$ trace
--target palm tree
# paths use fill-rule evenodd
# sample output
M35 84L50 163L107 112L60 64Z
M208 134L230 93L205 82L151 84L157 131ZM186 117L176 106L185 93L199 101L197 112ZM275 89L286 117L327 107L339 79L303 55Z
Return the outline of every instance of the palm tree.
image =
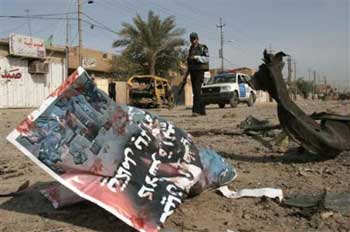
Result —
M113 42L113 47L126 47L124 51L133 54L133 58L141 63L141 65L146 65L150 75L155 75L155 69L157 61L162 52L172 50L184 45L185 41L181 37L185 32L185 30L181 28L176 28L175 19L173 16L168 17L163 20L161 20L159 16L155 15L153 11L149 11L147 21L144 21L138 14L133 19L133 24L123 22L122 28L117 34L122 38Z

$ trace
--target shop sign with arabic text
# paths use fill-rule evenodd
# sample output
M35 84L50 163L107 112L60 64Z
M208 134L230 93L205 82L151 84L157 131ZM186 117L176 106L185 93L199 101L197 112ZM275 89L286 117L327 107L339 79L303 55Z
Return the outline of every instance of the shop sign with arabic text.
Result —
M26 36L22 35L14 34L10 34L9 39L9 50L10 54L18 56L30 57L39 58L45 58L46 56L46 52L45 43L43 39Z

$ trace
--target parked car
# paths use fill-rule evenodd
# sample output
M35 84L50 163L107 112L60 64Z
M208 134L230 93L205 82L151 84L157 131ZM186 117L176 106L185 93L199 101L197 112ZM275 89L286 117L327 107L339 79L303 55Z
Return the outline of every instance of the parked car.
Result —
M157 76L147 75L137 75L139 76L134 76L128 79L129 101L129 105L148 108L157 108L161 107L174 108L174 96L170 85L168 80Z
M249 106L253 106L255 102L256 98L256 92L245 82L251 78L247 75L242 73L234 73L227 72L218 75L210 79L207 84L202 86L202 98L205 104L205 105L214 104L218 104L220 108L224 108L227 103L232 107L236 107L240 103L245 103Z

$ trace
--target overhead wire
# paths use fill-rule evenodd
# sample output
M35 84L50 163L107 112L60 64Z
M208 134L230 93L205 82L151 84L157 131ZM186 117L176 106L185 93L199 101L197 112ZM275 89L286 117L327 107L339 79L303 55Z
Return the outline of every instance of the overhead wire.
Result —
M26 24L27 26L27 22L26 22L24 23L23 23L19 25L17 25L17 26L10 29L7 29L3 31L0 31L0 34L6 34L16 31L21 28L25 26Z
M98 23L96 24L100 24L98 25L94 24L94 26L99 26L107 31L111 32L112 33L116 34L118 33L104 24L98 21L85 13L82 14L85 16L93 22Z
M0 18L37 18L46 17L59 16L64 16L74 14L76 14L76 12L68 12L64 13L59 13L47 14L43 14L27 15L0 15ZM54 18L56 17L52 17Z
M121 8L117 7L116 3L120 5L118 6L123 6L127 11L133 13L131 14L140 13L140 9L144 9L146 11L150 10L145 8L144 5L135 5L131 2L127 2L128 3L125 5L121 3L125 3L127 3L120 0L120 1L117 2L115 1L104 0L105 3L108 3L108 5L116 9L120 9ZM156 8L161 12L168 16L174 16L174 12L175 14L177 13L167 9L163 9L157 5L154 5L153 3L154 8ZM176 21L188 22L183 18L185 17L176 17ZM212 31L208 30L207 31L210 36L212 33ZM191 24L195 24L197 23L192 20ZM209 38L209 40L217 41ZM149 2L147 2L150 4L153 4Z
M180 13L179 12L168 8L157 4L157 3L152 2L148 2L153 5L160 10L166 13L167 11L168 13L166 14L174 15L178 15L182 18L186 18L191 22L189 23L200 25L201 28L205 27L206 31L211 32L213 32L214 29L215 31L214 27L211 27L205 24L199 23L198 18L196 17L191 17L191 16L186 14Z
M160 6L157 8L161 8L168 11L169 12L174 12L176 14L183 15L188 18L191 18L186 15L188 14L179 14L178 12L170 10L169 8L165 8L165 7ZM204 15L205 15L207 16L211 14L199 14L197 8L197 11L192 11L194 10L190 7L186 8L189 9L195 14L193 15L198 15L200 17ZM217 44L220 40L219 32L220 31L216 30L216 34L218 35L218 39L216 40L217 39L205 38L212 41L215 41ZM247 51L244 49L240 47L237 48L242 51L239 52L241 53L245 56L247 56ZM206 27L208 28L210 28L206 30L212 30L212 28L210 27ZM179 4L179 5L183 7L182 4ZM152 3L150 3L156 5L158 4ZM189 6L188 3L187 6ZM191 21L192 23L192 18ZM202 27L202 24L201 25Z
M56 25L57 27L57 22L53 21L51 21L48 25L44 25L44 26L38 29L33 31L33 34L40 34L42 32L47 31L45 32L51 31L48 29L51 29L55 27Z
M189 17L188 16L183 14L179 14L178 12L168 9L170 8L163 7L155 3L150 3L156 8L167 15L174 15L174 14L186 17L188 19L190 19L192 24L193 24L194 20ZM137 12L139 11L134 9L140 9L140 6L136 6L131 2L128 1L129 6L135 7L133 8L127 7L128 11L131 12ZM116 5L112 4L112 2L105 0L105 2L108 2L109 6L116 7ZM226 62L228 62L234 65L235 65L233 62L226 58L224 58ZM210 28L206 30L212 30L212 28L208 27ZM242 50L241 46L240 48L239 46L238 49ZM216 40L215 38L215 42L217 42L220 40ZM246 52L244 51L240 51L244 53ZM196 14L198 15L197 12ZM210 38L209 40L211 40Z
M107 1L103 0L99 1L96 1L96 5L103 8L105 13L111 12L109 11L113 10L113 15L117 14L116 13L114 10L114 9L117 10L118 13L123 15L129 18L131 18L131 14L128 14L129 10L128 8L123 8L117 7L111 3ZM107 26L110 29L114 31L110 26ZM136 14L134 13L136 12L132 11L132 15ZM105 24L103 25L106 26ZM115 37L114 40L116 39Z
M65 18L61 17L55 17L37 16L33 17L31 16L27 16L17 15L15 16L0 16L0 18L5 18L7 17L19 19L27 19L29 18L34 19L51 20L71 20L78 21L78 18L69 17ZM116 32L104 26L97 25L91 21L84 19L82 19L82 21L91 25L93 24L95 26L101 29L103 29L110 32L115 34Z
M145 9L143 5L137 6L135 5L130 2L127 3L129 4L122 4L126 2L119 1L117 2L115 1L104 0L98 2L105 8L112 9L110 8L117 9L119 12L121 8L122 8L128 12L129 12L133 15L130 16L133 16L141 11L139 10L141 9ZM169 16L173 16L173 14L169 14L169 12L165 12L166 15ZM214 39L208 39L213 41L218 42ZM119 7L115 4L118 3L119 5ZM124 11L121 11L125 14L126 14ZM160 11L164 12L163 10ZM178 20L178 18L175 19ZM213 33L208 33L211 34ZM129 15L127 14L129 16L131 15ZM109 6L106 6L107 5Z
M53 39L55 35L59 30L61 26L64 21L60 21L58 25L56 26L54 32L51 34L52 36ZM69 0L67 5L66 7L67 13L70 9L72 4L72 2L73 1ZM52 49L48 56L51 56L54 52ZM67 16L69 15L67 14L66 13L66 18L68 18Z
M237 48L239 53L246 55L249 53L246 49L251 49L252 47L248 45L246 46L241 46L244 44L248 44L245 42L249 41L259 47L261 47L265 48L266 46L261 43L260 41L254 40L249 36L242 30L241 31L237 25L232 25L232 21L228 22L230 23L226 23L226 28L229 30L225 30L225 31L231 38L232 36L234 40L236 45L238 45L234 47ZM210 12L205 12L204 13L203 8L197 7L195 11L192 6L185 1L182 1L181 4L178 4L180 7L191 12L191 14L200 16L201 15L205 15L209 18L213 19L214 20L211 16ZM230 35L232 33L228 33L226 32L231 32L231 30L234 34L234 36ZM240 26L242 26L242 22L239 22ZM199 12L203 12L200 15ZM242 40L237 38L243 38ZM219 38L218 42L221 39ZM247 28L249 27L244 27Z
M64 20L67 18L63 17L59 17L43 16L35 16L19 15L0 15L0 18L4 18L21 19L28 19L28 18L33 19L37 19L54 20ZM74 18L72 17L67 19L78 20L78 18Z
M98 47L102 50L107 51L112 48L112 42L115 38L116 37L112 37L110 33L106 32L107 31L102 30L103 33L107 33L109 34L102 34L101 31L89 32L91 33L91 36L89 36L89 43L95 44L94 45L94 47L98 46L102 44L101 42L102 40L105 45L105 42L103 41L110 40L110 42L108 47L107 49L104 45L105 48L102 48ZM89 29L89 28L86 24L84 27L83 25L84 31L90 30Z
M186 16L188 15L183 14L179 14L178 12L171 10L168 8L160 6L155 3L150 3L156 8L167 15L171 15L175 14L178 15L183 16L190 20L193 25L194 21L196 23L193 19L193 18ZM233 63L233 62L226 58L224 58L225 61L234 65L237 65ZM209 27L207 27L206 30L207 31L211 33L213 29ZM206 38L209 40L212 40L216 42L218 42L220 39L217 40L215 39ZM134 5L130 2L129 1L130 5ZM214 59L218 57L213 57ZM218 31L217 34L218 35L219 35ZM136 7L135 4L134 6Z
M102 0L104 1L104 2L110 6L111 6L116 9L120 10L120 8L119 8L114 4L112 4L117 2L117 1ZM138 10L134 11L134 9L129 7L129 5L124 5L123 3L123 7L126 11L131 12L133 15L138 12L136 11ZM119 0L118 2L121 3Z
M32 15L28 16L18 15L0 15L0 18L26 19L29 18L33 19L52 20L66 20L66 19L75 21L79 19L73 16L65 17L56 17L58 16L75 14L77 12L67 12L65 13L39 14ZM173 14L183 16L179 18L185 22L189 22L192 24L198 24L197 19L191 17L186 14L180 13L152 2L153 3L150 4L167 15L173 16ZM99 21L84 12L83 15L88 19L83 19L84 22L94 26L95 27L107 31L114 34L118 33L103 23ZM118 1L121 7L132 13L138 12L137 8L140 9L140 6L135 6L133 3L128 6L123 5L121 1ZM103 2L104 4L99 5L106 7L105 3L112 7L116 9L121 9L115 5L116 2L105 0ZM215 31L212 27L205 26L205 30L211 34L219 34L217 33L212 33L213 29ZM217 39L213 39L206 37L209 41L210 40L217 42L219 41ZM243 48L239 47L236 47L238 50ZM189 7L190 10L193 11L193 9ZM195 15L199 15L196 11ZM246 51L240 51L244 53ZM102 1L98 1L101 3ZM135 7L133 8L129 6ZM55 32L57 32L57 28ZM41 32L42 30L38 31Z

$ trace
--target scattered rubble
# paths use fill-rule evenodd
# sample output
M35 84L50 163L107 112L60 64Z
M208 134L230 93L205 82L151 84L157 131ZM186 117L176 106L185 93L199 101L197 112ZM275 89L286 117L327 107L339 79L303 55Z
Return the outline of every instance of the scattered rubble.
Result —
M350 216L350 192L344 192L340 193L334 192L330 192L326 191L326 192L313 195L301 195L291 196L284 200L283 204L287 206L300 208L302 209L306 209L308 208L313 209L314 213L321 211L321 217L328 217L332 215L330 212L336 212L346 216Z

